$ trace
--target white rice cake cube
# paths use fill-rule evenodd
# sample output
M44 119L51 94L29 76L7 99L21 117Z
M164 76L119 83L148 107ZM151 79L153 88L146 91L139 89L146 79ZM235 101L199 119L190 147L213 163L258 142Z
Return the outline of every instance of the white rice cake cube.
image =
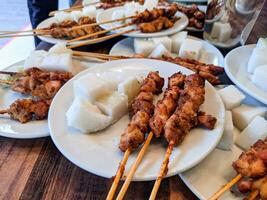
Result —
M167 56L171 56L171 52L168 51L163 44L159 43L161 44L158 44L154 50L153 50L149 56L151 58L160 58L164 55Z
M234 128L233 124L232 115L231 111L226 111L225 114L225 119L224 130L223 135L217 147L223 150L231 150L233 143L233 139L234 137L233 132Z
M188 39L185 39L180 48L179 55L179 56L183 58L187 58L197 60L199 59L200 53L202 49L202 43L203 42L192 39L186 38Z
M267 58L266 54L267 48L254 48L252 53L249 59L247 68L249 73L254 73L255 69L260 66L265 65L267 64Z
M105 114L111 117L112 117L113 121L114 122L118 120L127 113L128 108L127 97L124 95L119 93L119 92L116 91L111 94L104 96L96 100L95 105L97 105L100 110Z
M128 105L130 105L133 100L137 95L140 92L141 84L137 79L136 77L131 77L122 82L118 85L118 92L127 96L128 101Z
M238 129L242 131L245 127L246 128L249 123L257 116L265 117L266 115L267 108L265 107L257 107L245 105L244 104L232 110L234 124Z
M89 133L98 131L103 129L110 125L112 121L112 118L103 114L102 113L96 106L87 101L80 98L75 98L72 104L66 113L67 122L68 126L75 128L79 130L84 133Z
M200 57L199 61L206 64L215 64L219 61L218 60L215 54L211 52L203 51L201 51Z
M70 53L64 53L60 54L50 54L43 59L41 65L40 63L40 68L43 69L45 69L51 71L69 71L69 72L73 69L72 56Z
M237 137L235 143L240 147L245 150L248 150L257 140L261 139L265 139L267 136L267 122L264 118L260 116L256 116L249 124Z
M253 76L252 74L252 81L255 85L264 90L267 92L267 86L266 82L267 78L267 65L263 65L258 67L255 69Z
M82 3L83 6L87 6L89 4L96 3L100 1L98 0L83 0Z
M256 48L260 48L265 49L267 48L267 38L259 38L257 42Z
M72 54L74 52L70 49L67 49L66 44L66 42L61 42L54 45L54 46L50 48L48 52L49 52L50 55L50 53L57 54L68 53Z
M221 18L220 17L220 22L223 23L227 23L229 20L229 16L227 12L224 12Z
M153 43L154 41L155 46L157 46L159 44L163 44L168 51L171 52L172 50L172 42L171 38L170 38L166 36L164 37L158 37L152 38Z
M151 10L152 10L158 6L158 0L145 0L143 7L145 11L145 9L146 9L150 11Z
M24 68L25 70L33 67L39 67L43 60L48 54L48 52L43 50L35 50L37 51L32 51L30 54L26 59L24 63Z
M82 11L84 16L87 16L93 19L94 18L96 18L97 11L95 6L87 6L83 8Z
M134 49L136 54L141 54L145 56L145 57L149 55L153 50L156 46L153 41L145 39L139 38L135 38L134 41Z
M171 52L174 53L180 54L179 53L179 52L182 42L187 38L187 34L189 34L185 31L180 31L182 32L179 32L175 34L170 37L172 42L172 48Z
M219 42L223 42L221 43L228 41L230 39L232 31L231 25L228 23L224 23L226 24L222 24L220 25L219 38Z
M224 103L226 110L231 110L236 107L238 107L245 98L245 95L238 89L235 86L231 85L219 90L218 92Z
M83 12L81 11L72 11L71 14L72 19L77 22L78 22L81 17L83 17Z
M219 22L215 22L213 25L211 33L211 37L215 39L215 38L219 38L219 37L221 26L222 23Z
M68 20L72 20L72 18L71 13L66 12L62 11L57 12L55 13L54 17L57 22L62 22Z
M109 83L111 82L102 79L95 74L89 73L85 75L74 81L73 84L74 95L77 97L81 97L91 102L92 103L94 103L96 99L100 98L100 97L111 93L117 89L113 87L115 86Z

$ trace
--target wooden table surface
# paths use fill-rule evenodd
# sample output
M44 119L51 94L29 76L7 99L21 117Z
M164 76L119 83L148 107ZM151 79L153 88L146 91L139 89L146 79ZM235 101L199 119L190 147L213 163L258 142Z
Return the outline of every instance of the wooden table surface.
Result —
M32 199L36 200L45 199L53 199L57 200L68 199L105 199L112 182L108 179L97 176L78 167L69 161L57 150L50 137L38 139L25 139L23 140L0 137L0 199ZM157 199L176 200L194 200L198 199L186 186L177 175L163 180L158 193ZM125 199L148 199L154 183L152 180L145 182L135 182L131 184L126 195ZM267 31L266 25L267 9L267 1L265 1L264 8L255 24L247 43L254 43L259 36L266 35ZM83 50L101 52L108 52L112 45L121 38L117 38L99 45L93 45L89 47L80 48ZM51 47L46 43L42 43L38 48L45 49Z

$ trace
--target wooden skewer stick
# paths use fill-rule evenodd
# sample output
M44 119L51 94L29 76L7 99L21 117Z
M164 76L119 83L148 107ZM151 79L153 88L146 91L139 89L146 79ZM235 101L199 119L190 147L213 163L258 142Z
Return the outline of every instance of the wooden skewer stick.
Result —
M128 188L135 173L144 156L147 149L153 137L153 132L150 132L147 137L144 144L141 149L134 163L131 168L123 185L116 199L117 200L122 200Z
M259 194L259 190L255 190L253 191L252 191L247 199L248 200L252 200L256 199L256 198Z
M210 196L209 200L217 200L223 193L229 189L243 177L241 176L243 175L239 174L235 177L229 182L225 185L211 197Z
M120 164L115 177L113 183L107 196L106 200L112 200L118 186L120 180L124 172L125 168L125 166L129 157L129 156L131 153L132 152L128 149L127 149L124 154L124 156L121 162L120 163Z
M67 48L69 49L78 47L91 44L98 42L99 42L110 39L117 37L121 35L129 33L135 31L135 29L130 29L132 30L122 31L122 32L110 35L98 38L85 41L78 44L68 46Z
M0 110L0 114L5 114L9 112L9 109L3 109L5 110Z
M0 74L11 75L11 76L19 74L18 72L2 71L0 71Z
M84 5L80 5L74 6L70 8L59 10L51 11L49 14L49 16L54 16L55 14L55 13L63 11L66 12L70 12L75 10L79 10L86 6L94 5L100 3L98 2L91 2L93 3L89 3Z
M34 36L49 36L49 34L34 33L30 34L28 34L16 35L15 34L11 35L13 34L9 35L11 34L5 35L1 35L0 38L6 38L15 37L19 37Z
M171 140L166 151L164 159L158 176L153 187L149 200L154 200L156 198L157 192L161 183L162 179L166 176L168 169L168 167L169 159L174 147L174 142L172 141Z
M105 30L97 32L83 36L67 41L67 43L71 43L77 41L85 39L96 36L112 31L125 27L132 25L132 23L128 23L120 26Z
M96 23L86 24L78 26L73 26L75 27L70 28L70 30L74 30L86 27L96 26L98 25L110 23L122 21L127 19L136 18L136 16L128 16L130 17L126 17L112 20L105 21Z
M12 85L13 82L8 80L1 80L0 78L0 84Z
M97 58L112 59L121 59L132 58L129 56L111 55L99 53L90 52L74 51L73 50L73 55L75 56L90 57Z

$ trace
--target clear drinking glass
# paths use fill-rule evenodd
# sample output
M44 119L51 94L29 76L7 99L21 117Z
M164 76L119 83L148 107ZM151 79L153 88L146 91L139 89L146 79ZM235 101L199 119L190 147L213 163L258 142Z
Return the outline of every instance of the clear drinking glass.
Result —
M231 48L236 46L245 39L246 39L248 34L251 30L265 0L208 0L208 4L207 9L204 29L203 38L208 41L219 47L224 48Z

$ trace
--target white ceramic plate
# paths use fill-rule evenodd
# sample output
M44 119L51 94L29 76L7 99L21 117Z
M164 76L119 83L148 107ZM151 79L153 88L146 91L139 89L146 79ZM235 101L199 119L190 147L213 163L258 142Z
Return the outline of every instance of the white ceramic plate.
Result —
M84 169L99 176L110 178L115 174L119 163L123 157L123 153L119 150L118 145L120 134L123 132L129 121L128 115L126 115L115 124L95 134L83 134L67 126L65 114L74 99L72 88L74 80L88 73L101 73L107 71L127 72L133 74L137 71L146 72L153 70L158 70L165 79L175 72L180 71L187 75L193 72L177 65L170 63L155 60L143 59L128 59L108 62L80 73L67 83L62 88L57 94L54 99L51 106L48 119L51 136L54 142L63 155L75 164ZM193 129L180 146L175 148L171 156L169 170L167 176L171 176L188 169L199 163L203 159L213 150L220 139L222 134L224 122L224 107L222 102L213 86L206 82L206 99L201 109L216 117L218 121L214 130L210 131L202 128ZM135 181L153 180L156 178L162 162L166 148L160 140L155 140L149 147L147 152L134 177ZM126 175L137 154L137 152L134 152L129 159L126 168Z
M125 38L114 45L110 51L110 55L118 55L131 56L135 54L134 49L133 42L133 38ZM209 43L203 40L201 40L203 44L203 49L204 51L213 53L216 55L214 60L212 64L222 66L224 65L224 58L222 54L216 47ZM190 38L199 40L201 39L191 36L188 37Z
M48 120L31 121L27 123L23 124L17 121L13 120L10 119L8 115L1 115L0 118L0 136L2 136L12 138L19 138L23 139L30 138L37 138L42 137L49 136L49 131L47 121ZM25 98L29 98L28 96L22 95L18 93L14 92L8 88L6 88L0 87L0 107L1 109L8 108L10 104L14 102L15 100ZM22 68L24 61L21 61L11 66L6 68L5 70L12 71L18 71L19 68ZM5 77L3 76L0 75L0 77Z
M220 188L234 177L236 173L232 167L232 162L238 158L242 151L240 148L234 145L231 151L224 151L216 148L213 152L208 155L201 163L189 170L179 175L185 183L190 189L193 192L202 200L206 200L212 195ZM233 195L230 191L226 191L219 200L239 200L243 199L243 195L237 196ZM245 104L255 106L263 106L265 105L254 99L248 95L246 95L246 99L242 102ZM234 134L234 138L239 134L239 132L235 127Z
M209 34L205 32L203 34L203 38L207 41L220 48L232 48L236 46L237 46L240 41L240 36L236 37L237 38L232 38L225 42L224 43L220 42L216 39L211 38L210 34Z
M267 92L258 87L251 81L250 76L251 76L247 71L247 64L250 57L255 46L256 45L245 45L247 46L242 46L235 49L229 52L225 58L225 69L226 73L231 80L240 88L245 92L259 101L265 104L267 104Z
M177 17L181 17L174 25L173 27L159 32L153 33L142 33L139 31L135 31L127 34L123 34L126 36L133 37L158 37L170 35L178 32L184 29L185 29L188 24L188 19L186 15L180 12L177 12L176 15ZM108 9L102 12L99 12L96 18L97 23L98 22L102 22L107 21L112 19L112 15L114 11L123 9L123 7L117 7L109 9ZM121 23L115 22L116 23L111 23L99 25L104 29L109 29L122 25ZM136 25L132 25L115 31L116 33L121 32L124 30L136 29Z
M62 42L66 42L69 40L65 39L62 39L54 38L51 36L38 36L40 39L44 41L52 44L56 44ZM44 28L45 28L49 27L52 23L56 22L56 21L54 17L51 17L41 22L37 27L37 29ZM70 45L79 44L85 41L89 41L87 40L80 40L82 41L78 41L70 43L69 43ZM91 44L93 44L102 42L108 39L103 39L97 42Z

